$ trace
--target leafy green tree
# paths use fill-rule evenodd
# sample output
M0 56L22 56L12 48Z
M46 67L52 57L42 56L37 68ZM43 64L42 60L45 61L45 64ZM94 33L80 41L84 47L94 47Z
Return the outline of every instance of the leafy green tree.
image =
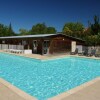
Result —
M11 23L10 23L8 27L8 33L7 31L8 35L8 36L12 36L15 35L14 31L13 31Z
M70 30L74 32L77 31L83 31L84 29L84 25L83 24L78 22L77 23L69 22L71 23L66 23L63 28L63 32L67 26L69 29Z
M52 34L56 33L56 29L53 27L48 27L43 23L39 23L35 25L33 25L31 30L21 29L19 29L19 33L20 31L19 35L28 35L41 34Z
M95 46L99 44L98 36L96 35L90 35L92 36L87 36L86 39L86 44L91 46Z
M31 34L51 34L56 33L56 29L53 27L48 27L44 24L46 23L39 23L35 25L34 25L30 31Z
M49 34L56 33L56 29L53 27L47 27L47 32L45 33Z
M72 35L73 32L67 27L64 27L63 31L65 34Z
M32 27L31 34L46 34L47 28L45 24L44 23L40 24L42 23L39 23L37 24Z
M83 32L84 28L84 25L81 23L77 22L76 24L75 22L75 31L78 32Z
M3 36L4 26L3 24L0 24L0 36Z
M85 36L84 36L87 44L90 45L95 45L93 46L98 45L100 45L100 26L99 17L95 15L94 17L94 21L91 25L91 22L87 22L89 23L88 29L87 27L87 30L84 31Z
M19 33L20 31L19 35L29 35L29 31L25 29L19 29Z
M0 24L0 36L12 36L16 35L13 30L11 24L8 26L3 25L5 24Z
M64 33L72 31L73 33L74 29L75 23L69 22L71 23L66 23L63 28L63 31Z
M92 31L90 27L89 27L85 29L83 33L84 35L84 37L89 36L90 36Z
M98 33L97 38L98 45L100 45L100 33Z
M71 23L66 23L63 28L63 30L62 30L64 34L71 35L71 36L80 37L81 35L81 33L83 33L84 28L83 24L78 22L77 23L69 22Z
M100 31L100 26L99 17L95 15L94 18L94 22L95 23L91 24L92 33L91 31L92 35L97 35Z

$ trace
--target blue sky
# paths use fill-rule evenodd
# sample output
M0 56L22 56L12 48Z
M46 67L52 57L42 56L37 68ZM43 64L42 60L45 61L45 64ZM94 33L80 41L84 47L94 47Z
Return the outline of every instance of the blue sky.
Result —
M38 23L43 23L43 22L48 26L53 26L58 30L56 31L61 31L63 27L66 22L81 22L85 25L83 26L87 26L87 24L88 20L92 21L95 14L99 16L100 18L100 0L0 0L0 23L2 23L8 26L11 21L13 28L15 32L19 32L18 31L20 28L31 29L32 26Z

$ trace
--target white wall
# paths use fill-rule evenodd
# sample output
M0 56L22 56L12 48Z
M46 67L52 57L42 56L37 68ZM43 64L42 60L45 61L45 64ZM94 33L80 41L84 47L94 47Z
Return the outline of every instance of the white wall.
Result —
M77 45L76 48L78 48L78 53L82 53L83 49L82 45Z
M71 44L71 52L75 52L76 48L76 41L72 41Z

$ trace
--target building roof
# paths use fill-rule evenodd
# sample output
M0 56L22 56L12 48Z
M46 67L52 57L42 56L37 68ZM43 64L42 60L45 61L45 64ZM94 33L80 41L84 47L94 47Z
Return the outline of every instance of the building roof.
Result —
M27 38L40 37L45 37L57 35L58 34L39 34L35 35L30 35L18 36L10 36L4 37L0 37L0 39L5 39L18 38Z
M83 41L85 41L79 38L74 37L67 35L65 35L61 33L57 33L55 34L43 34L31 35L18 36L10 36L4 37L0 37L0 39L12 39L16 38L14 39L23 38L42 38L47 37L56 36L60 35L63 36L77 40Z

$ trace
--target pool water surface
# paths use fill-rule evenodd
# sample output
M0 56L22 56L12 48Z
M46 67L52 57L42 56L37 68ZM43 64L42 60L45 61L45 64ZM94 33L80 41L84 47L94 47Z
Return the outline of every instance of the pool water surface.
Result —
M96 60L83 58L69 57L43 61L34 59L17 56L12 55L8 54L0 53L0 77L4 79L12 84L17 87L40 100L46 100L61 93L69 90L73 88L91 80L99 76L100 76L100 60Z

